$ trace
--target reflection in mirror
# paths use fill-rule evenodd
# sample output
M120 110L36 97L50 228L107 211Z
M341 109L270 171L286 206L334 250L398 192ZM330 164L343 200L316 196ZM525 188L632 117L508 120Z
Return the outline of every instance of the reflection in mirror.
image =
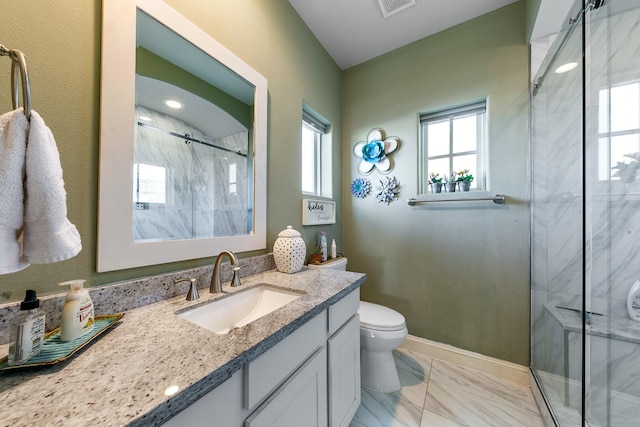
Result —
M253 226L247 177L252 177L250 130L254 87L225 68L217 61L138 9L136 21L136 107L133 176L133 241L138 242L148 240L182 239L249 234Z
M266 136L267 82L261 75L165 3L157 0L110 0L103 3L103 27L99 229L98 234L98 272L218 255L221 250L240 252L266 248Z

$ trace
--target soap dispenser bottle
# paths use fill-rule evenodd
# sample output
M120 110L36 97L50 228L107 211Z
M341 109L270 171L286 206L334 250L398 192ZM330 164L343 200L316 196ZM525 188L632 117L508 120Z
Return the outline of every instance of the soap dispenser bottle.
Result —
M94 327L94 307L88 291L83 286L85 280L72 280L59 283L59 286L70 286L70 289L66 296L65 303L62 312L60 330L60 338L62 342L72 340L91 332Z
M640 280L636 280L636 281L631 287L628 294L627 299L627 307L628 313L631 319L636 321L640 321Z
M39 307L39 301L34 290L27 290L24 301L21 301L20 308L21 313L12 320L10 326L10 342L8 360L8 365L17 365L24 362L41 352L44 341L45 321L45 313Z

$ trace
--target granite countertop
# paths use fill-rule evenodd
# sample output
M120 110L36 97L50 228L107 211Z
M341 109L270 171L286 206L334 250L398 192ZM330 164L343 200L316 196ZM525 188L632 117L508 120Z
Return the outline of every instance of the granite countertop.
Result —
M225 296L202 290L198 301L186 301L184 295L130 310L114 328L65 362L49 367L0 372L0 426L98 425L103 426L138 425L160 425L226 380L234 373L272 347L316 315L361 285L365 279L365 274L330 270L312 270L306 268L295 274L280 273L274 270L243 278L241 288L231 288L225 283L224 292L236 292L264 283L305 292L302 297L259 319L226 335L218 335L174 315L177 311ZM180 390L170 397L164 395L169 386L177 386Z

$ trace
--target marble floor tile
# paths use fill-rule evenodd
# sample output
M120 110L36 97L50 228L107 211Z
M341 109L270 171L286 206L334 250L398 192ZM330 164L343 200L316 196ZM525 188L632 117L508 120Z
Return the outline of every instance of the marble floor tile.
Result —
M427 391L427 383L431 367L432 359L429 357L401 349L394 351L394 357L402 389L397 394L402 398L419 407L422 407Z
M449 386L430 381L424 409L467 426L480 427L544 427L539 415L533 414L529 411L516 409L510 405L506 405L487 399L486 395L473 393Z
M362 391L361 405L356 412L353 421L367 427L419 427L422 413L422 407L411 404L396 393L390 394L379 393L363 388ZM352 426L357 426L359 425L352 422Z
M467 427L454 421L443 417L439 415L429 411L423 411L420 427Z
M449 386L474 394L482 395L484 398L503 405L514 407L515 409L526 410L537 415L539 412L531 391L528 387L504 380L493 375L438 360L433 361L430 381Z
M362 389L362 402L349 427L485 427L544 427L531 393L529 389L494 376L452 364L401 348L393 352L402 387L399 392L387 394L374 392L365 388Z

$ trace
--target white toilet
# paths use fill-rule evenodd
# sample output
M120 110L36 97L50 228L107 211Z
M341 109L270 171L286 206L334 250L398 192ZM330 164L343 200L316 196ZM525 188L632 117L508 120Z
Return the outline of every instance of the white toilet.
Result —
M360 322L361 370L361 382L363 386L373 390L385 393L390 393L400 390L401 386L392 352L396 348L403 343L408 334L404 316L397 312L387 307L367 302L361 301L359 310ZM332 261L319 265L308 264L308 268L325 268L341 270L346 270L347 258L342 257Z

